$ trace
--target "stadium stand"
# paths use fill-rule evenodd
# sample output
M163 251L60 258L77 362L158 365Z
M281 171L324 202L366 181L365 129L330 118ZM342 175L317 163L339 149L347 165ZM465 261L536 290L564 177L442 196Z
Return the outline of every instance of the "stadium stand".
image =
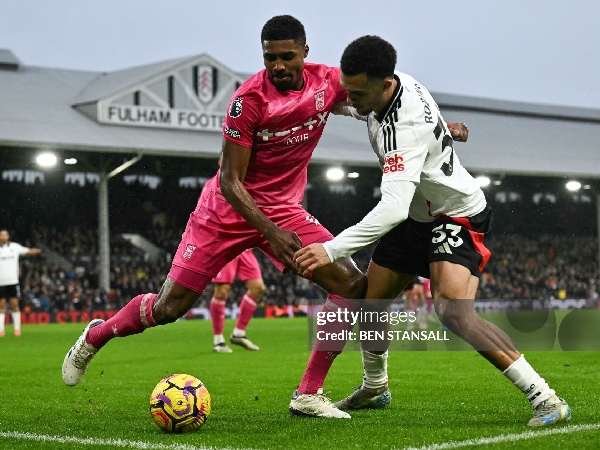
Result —
M52 185L51 189L38 184L20 186L4 182L3 187L12 187L11 193L0 207L3 217L15 240L31 246L44 245L64 258L72 266L66 267L37 258L23 258L21 283L25 310L46 312L118 309L137 292L157 292L170 266L170 259L178 244L187 216L194 206L199 189L184 189L172 183L156 190L139 184L130 185L115 183L111 197L111 291L102 293L98 288L98 270L95 195L94 186ZM598 301L598 270L596 261L597 245L593 230L594 214L590 206L574 203L567 197L543 204L538 201L534 213L545 212L554 219L529 227L522 225L531 221L531 203L523 200L537 198L534 185L521 190L520 201L502 202L507 197L499 190L487 196L497 212L496 236L492 243L493 256L481 280L478 297L484 299L555 299L576 298ZM325 183L314 183L307 196L310 211L335 234L361 219L377 199L370 181L365 181L352 191L339 189L332 193ZM282 308L290 304L297 306L309 300L323 298L326 294L316 285L293 276L279 273L266 257L257 251L267 289L262 301L262 306L276 305ZM143 252L119 236L121 232L138 233L165 251L165 258L150 263ZM361 270L366 270L373 245L356 254L355 259ZM243 283L234 283L231 299L240 298L244 290ZM211 287L199 298L198 307L207 304L213 292ZM581 213L575 216L569 213L576 207ZM131 203L138 198L143 198L141 205ZM32 207L18 208L29 203ZM69 203L70 208L59 207Z

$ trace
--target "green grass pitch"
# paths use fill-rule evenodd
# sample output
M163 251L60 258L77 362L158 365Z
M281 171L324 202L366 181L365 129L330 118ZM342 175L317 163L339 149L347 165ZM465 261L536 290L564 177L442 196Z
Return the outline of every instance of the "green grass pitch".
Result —
M298 449L390 449L419 448L568 449L600 449L600 352L526 352L527 359L571 405L573 415L560 434L542 434L547 430L531 429L525 426L532 413L523 395L498 371L474 351L398 351L390 353L389 370L393 403L386 410L354 411L350 420L292 418L287 411L290 397L299 382L309 356L306 319L256 319L250 324L249 335L262 349L252 353L235 346L232 354L213 354L210 322L199 320L181 321L127 338L113 340L97 355L80 385L69 389L61 380L61 366L65 353L81 332L83 324L53 325L24 325L22 338L13 337L11 325L0 342L0 449L38 449L181 448ZM214 409L200 432L184 435L168 435L159 430L150 419L148 404L150 393L159 380L173 373L189 373L201 379L211 393ZM349 351L337 358L326 381L325 390L336 401L349 393L361 380L362 368L359 352ZM535 434L526 439L506 438L494 444L487 444L480 439L509 435L519 436L529 431ZM226 321L226 334L233 328L233 322ZM464 444L467 439L475 440L472 446ZM88 442L68 440L94 438Z

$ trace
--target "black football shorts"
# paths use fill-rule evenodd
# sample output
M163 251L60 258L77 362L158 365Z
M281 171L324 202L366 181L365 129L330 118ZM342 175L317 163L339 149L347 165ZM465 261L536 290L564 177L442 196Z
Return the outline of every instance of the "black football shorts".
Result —
M480 213L471 217L456 217L440 216L430 223L418 222L410 218L398 225L380 239L371 259L377 264L398 273L418 275L430 279L429 263L437 261L447 261L461 265L469 269L473 275L479 277L491 255L489 248L489 241L491 237L491 226L493 213L489 205Z
M21 294L20 292L20 288L19 284L14 284L16 285L10 285L0 286L0 299L20 298Z

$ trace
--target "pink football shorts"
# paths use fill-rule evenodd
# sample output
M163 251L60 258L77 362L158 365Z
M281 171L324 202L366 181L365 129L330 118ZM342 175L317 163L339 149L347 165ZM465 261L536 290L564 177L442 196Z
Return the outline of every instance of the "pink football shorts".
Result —
M248 249L228 263L220 270L216 277L212 279L212 283L232 284L235 280L236 276L243 282L256 279L262 279L262 273L258 261L252 250L253 249Z
M267 240L240 215L227 201L218 190L210 189L201 195L196 210L191 214L174 258L168 277L180 284L197 292L202 292L206 286L206 277L215 278L224 266L246 250L255 247L262 251L281 272L285 271L284 266L275 256ZM284 205L272 208L260 207L261 211L280 228L296 232L303 245L326 242L333 239L333 235L300 205Z

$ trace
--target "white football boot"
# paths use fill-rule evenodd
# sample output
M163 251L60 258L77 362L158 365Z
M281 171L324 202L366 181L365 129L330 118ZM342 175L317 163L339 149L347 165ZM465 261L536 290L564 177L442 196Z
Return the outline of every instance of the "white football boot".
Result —
M219 353L231 353L234 351L229 347L223 342L224 343L220 343L213 346L213 351Z
M569 406L564 399L560 398L554 395L547 400L539 404L535 409L534 417L529 421L527 425L533 427L552 425L561 422L570 420L571 415L571 411Z
M251 341L244 335L245 336L234 336L233 333L230 337L230 343L241 346L248 350L254 351L258 351L259 347Z
M86 338L88 333L91 328L105 322L101 319L94 319L85 327L82 333L76 342L71 348L65 357L62 368L62 376L64 383L68 386L74 386L78 384L83 377L91 360L98 351L94 347L86 343Z
M347 413L338 409L324 393L320 387L316 394L298 394L296 390L293 395L289 406L289 410L292 415L307 417L343 418L348 419L352 417Z

